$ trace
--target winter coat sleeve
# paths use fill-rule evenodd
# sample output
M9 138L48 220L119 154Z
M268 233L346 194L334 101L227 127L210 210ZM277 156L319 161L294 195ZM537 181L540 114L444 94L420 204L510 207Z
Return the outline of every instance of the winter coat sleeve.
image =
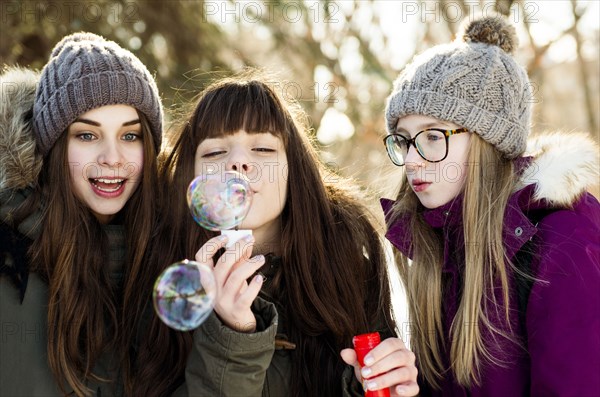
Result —
M531 360L531 396L585 396L600 395L600 269L600 204L591 196L587 195L571 210L562 210L553 213L540 222L539 231L542 243L539 266L535 274L536 280L530 294L526 322L529 349Z
M278 318L275 306L258 297L253 304L253 310L257 319L257 332L249 334L236 332L223 324L213 312L203 325L194 332L194 344L188 360L186 371L186 384L178 389L174 396L220 396L224 397L233 396L261 397L267 369L271 363L274 352Z

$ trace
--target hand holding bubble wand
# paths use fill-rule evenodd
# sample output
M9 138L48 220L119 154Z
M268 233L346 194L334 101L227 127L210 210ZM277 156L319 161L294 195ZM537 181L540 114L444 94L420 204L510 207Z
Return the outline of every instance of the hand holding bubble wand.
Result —
M212 311L217 293L217 286L212 268L204 264L186 259L171 265L157 278L153 293L153 303L158 316L169 327L182 331L193 330L202 324ZM193 218L201 226L208 230L220 232L230 237L228 246L232 245L241 237L251 234L251 230L236 230L249 212L252 201L252 191L246 178L238 172L228 171L221 174L205 175L198 176L190 183L187 193L187 201Z

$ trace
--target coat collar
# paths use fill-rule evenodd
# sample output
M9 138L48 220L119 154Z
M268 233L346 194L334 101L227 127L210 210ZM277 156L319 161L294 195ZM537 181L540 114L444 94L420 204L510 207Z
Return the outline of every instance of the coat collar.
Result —
M503 230L503 239L507 257L512 258L521 247L536 233L537 229L527 216L528 210L533 209L529 204L534 191L533 186L529 186L511 196L507 205ZM410 232L410 218L406 213L392 221L392 209L394 201L387 199L380 199L386 218L386 222L389 226L385 236L398 250L412 259L412 236ZM458 198L439 208L424 211L423 215L426 222L434 228L443 230L445 235L455 235L456 228L462 226L462 199ZM462 232L457 235L462 236Z

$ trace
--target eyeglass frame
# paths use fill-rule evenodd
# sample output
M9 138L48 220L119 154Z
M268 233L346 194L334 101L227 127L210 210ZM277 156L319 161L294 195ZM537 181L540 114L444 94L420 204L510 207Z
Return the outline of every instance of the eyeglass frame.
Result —
M446 130L438 128L429 128L418 132L413 138L409 139L402 135L397 133L393 133L389 134L383 138L383 142L386 149L388 156L394 165L401 167L405 165L406 163L400 165L396 163L392 157L388 148L387 140L391 137L395 136L404 139L407 143L407 156L411 145L415 148L416 151L422 159L431 163L436 163L445 160L448 155L449 149L449 137L453 135L462 133L469 132L469 129L463 127L456 129ZM427 159L421 153L416 145L416 138L422 133L429 131L435 131L443 133L445 138L446 150L445 154L442 159L433 161Z

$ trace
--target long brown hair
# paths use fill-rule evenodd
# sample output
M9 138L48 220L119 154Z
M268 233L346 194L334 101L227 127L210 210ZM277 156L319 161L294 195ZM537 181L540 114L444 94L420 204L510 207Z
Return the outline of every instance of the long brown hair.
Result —
M494 348L481 337L485 332L496 342L502 338L519 343L510 333L508 268L512 266L505 253L502 237L504 214L509 197L516 185L516 177L512 161L506 159L490 144L473 133L468 155L468 165L462 204L462 221L465 246L461 251L459 246L451 249L460 251L465 263L462 282L462 292L457 313L450 328L450 368L459 383L466 387L479 383L481 363L486 362L503 365L502 359L491 354ZM396 254L399 271L407 292L411 325L411 347L415 353L421 374L427 383L437 388L447 371L443 358L448 336L444 335L442 302L443 296L442 270L444 251L444 238L425 222L422 213L424 208L408 183L405 175L394 207L393 218L409 219L412 236L412 264L400 253ZM498 328L490 319L490 315L505 321L504 327ZM494 290L499 284L502 294L501 302L495 297Z
M127 252L121 289L110 277L107 262L107 236L94 216L73 193L67 159L68 133L64 132L45 159L37 187L25 207L33 208L42 201L44 208L40 234L30 248L31 270L38 273L49 284L48 329L48 362L59 386L65 395L69 386L77 396L87 396L93 392L86 385L89 381L109 382L113 379L103 379L93 373L94 366L103 351L116 351L113 365L121 367L125 377L124 382L130 396L135 387L136 361L132 346L137 346L143 318L148 310L153 279L152 269L148 269L146 257L151 236L154 230L156 200L154 189L157 184L157 151L150 131L150 126L144 114L138 112L141 123L144 158L139 186L116 217L124 226ZM164 363L154 359L143 363L148 367L160 367L164 376L169 376L168 368L161 368ZM166 343L155 349L172 349Z
M196 106L188 120L173 138L174 145L166 157L160 175L166 183L165 198L170 204L162 218L168 222L169 238L161 239L164 245L160 251L166 254L165 262L191 257L212 234L194 224L185 203L185 188L194 176L194 160L197 147L205 139L234 133L241 130L251 133L270 132L283 140L288 162L288 183L286 200L281 216L281 242L282 266L273 278L271 288L275 292L271 297L283 311L288 337L297 347L292 353L291 395L341 395L341 375L345 365L339 357L340 349L351 346L352 335L374 330L376 326L392 329L389 286L381 242L365 208L342 187L346 182L323 183L324 170L302 124L304 114L296 104L287 103L253 70L245 74L218 81L202 92Z

